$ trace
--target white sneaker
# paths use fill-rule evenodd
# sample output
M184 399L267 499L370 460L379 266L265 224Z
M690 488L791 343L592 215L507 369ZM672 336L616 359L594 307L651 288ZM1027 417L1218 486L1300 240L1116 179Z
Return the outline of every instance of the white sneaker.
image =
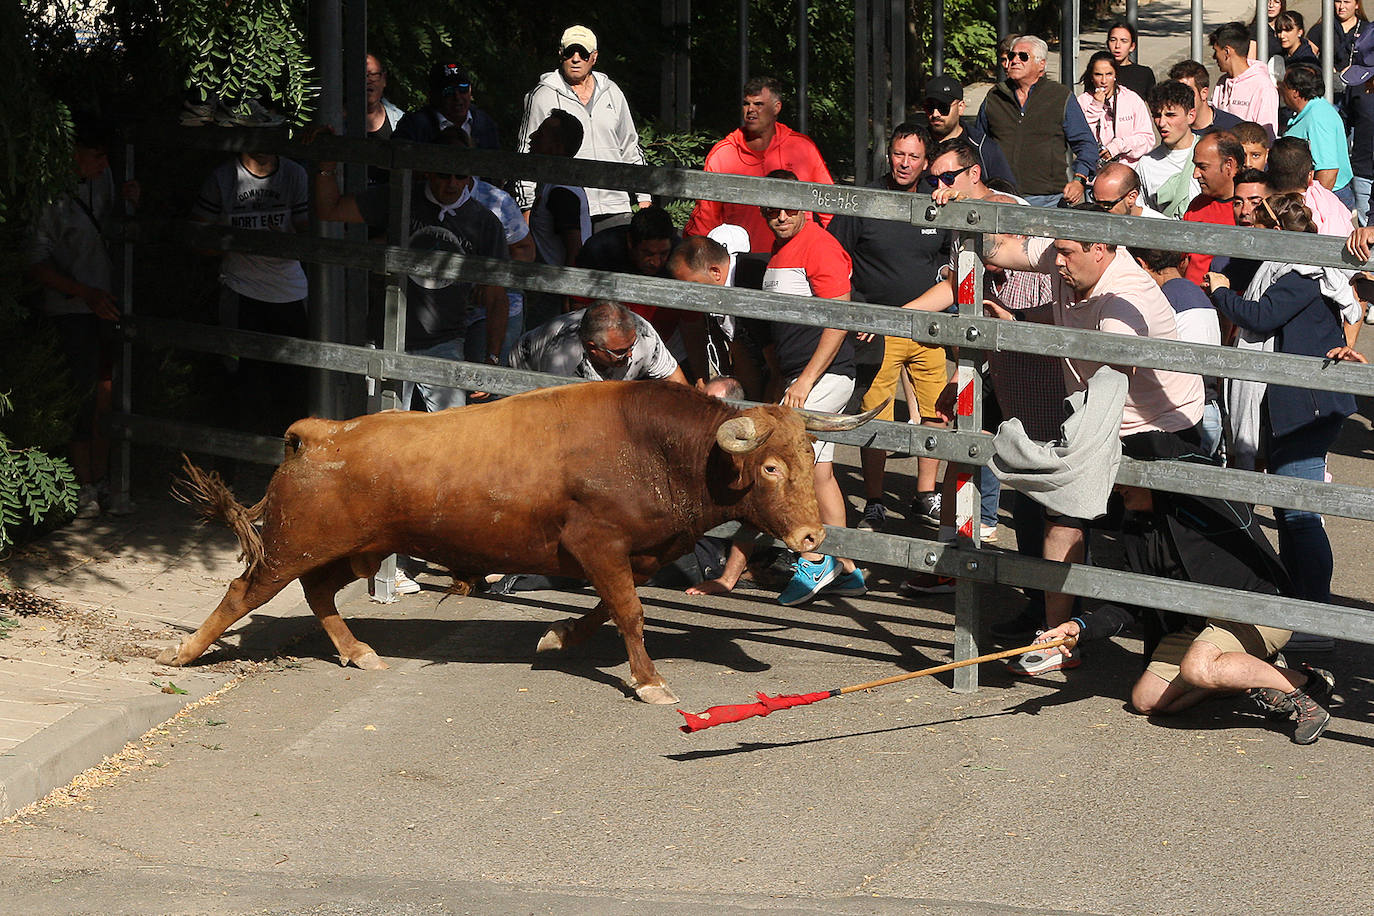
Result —
M397 594L405 595L416 594L422 590L420 585L402 570L398 569L395 574L394 581L394 588Z
M78 502L75 517L79 519L88 519L97 517L101 512L97 488L94 484L86 484L81 486L78 495Z

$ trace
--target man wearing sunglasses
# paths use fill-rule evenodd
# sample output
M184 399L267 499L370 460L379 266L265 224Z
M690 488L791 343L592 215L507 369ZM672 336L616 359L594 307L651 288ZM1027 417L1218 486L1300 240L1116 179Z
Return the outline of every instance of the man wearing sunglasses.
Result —
M963 85L948 76L934 76L927 82L922 105L935 143L962 137L978 150L981 169L984 180L1001 179L1014 185L1015 180L1005 156L996 142L986 137L976 125L964 126L962 119L966 111Z
M530 153L530 138L554 109L561 109L574 114L583 125L584 136L576 158L634 165L645 164L637 133L624 92L609 77L594 71L598 56L598 37L586 26L574 25L565 30L560 39L558 69L542 74L536 86L525 96L523 120L517 143L517 152ZM594 231L627 223L637 204L637 197L627 191L586 187L586 192ZM528 211L534 203L535 183L527 180L519 182L516 197L522 209Z
M1036 36L1021 36L1013 43L1007 64L1008 77L988 94L978 116L976 127L999 144L1016 179L1017 192L1034 206L1055 207L1062 198L1076 204L1084 199L1087 186L1095 173L1099 155L1099 146L1071 89L1046 77L1047 44ZM1065 165L1071 157L1073 161L1071 179Z
M1151 207L1142 199L1140 182L1136 173L1132 168L1122 163L1116 162L1103 166L1094 181L1092 187L1094 201L1113 214L1163 219L1165 215Z
M939 269L949 261L949 231L887 220L840 214L833 219L828 229L853 259L852 282L855 300L899 307L937 282ZM936 402L948 379L944 349L899 337L884 337L880 367L861 403L863 411L888 403L877 418L894 420L892 400L903 372L909 373L916 396L916 404L910 406L914 421L944 427L936 412ZM871 187L902 192L928 192L922 181L934 141L924 126L908 122L895 128L888 144L889 173L870 183ZM884 480L887 452L879 448L862 448L861 461L866 502L859 528L882 531L886 518ZM934 500L940 460L918 457L916 493Z
M594 381L611 380L662 379L687 384L685 376L663 341L648 322L618 302L602 300L584 309L564 314L522 336L509 358L511 367Z
M493 119L484 111L472 104L473 92L471 77L466 68L457 63L437 63L430 69L429 80L430 98L427 106L402 117L395 127L392 138L424 143L437 143L443 130L451 125L458 127L469 137L474 148L499 150L499 131Z

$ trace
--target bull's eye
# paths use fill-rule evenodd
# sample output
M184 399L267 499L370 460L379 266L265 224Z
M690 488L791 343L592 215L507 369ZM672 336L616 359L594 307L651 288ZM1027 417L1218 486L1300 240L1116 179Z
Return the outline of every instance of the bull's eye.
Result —
M780 463L776 461L770 461L763 463L762 468L764 474L770 477L781 478L785 476L785 467Z

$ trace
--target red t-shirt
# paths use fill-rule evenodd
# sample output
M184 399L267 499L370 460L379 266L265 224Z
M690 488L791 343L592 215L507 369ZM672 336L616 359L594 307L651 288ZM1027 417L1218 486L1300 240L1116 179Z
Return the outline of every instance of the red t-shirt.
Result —
M741 130L736 129L715 145L707 155L703 168L705 172L761 177L776 169L790 169L800 181L833 184L833 179L818 149L810 138L789 128L781 123L776 123L774 136L767 149L760 153L749 150ZM758 205L701 200L696 206L684 230L686 236L705 235L718 225L727 223L741 226L749 232L751 252L770 252L775 240L762 216ZM828 225L831 214L819 214L821 225Z
M823 298L836 298L850 293L851 257L834 237L815 223L807 219L797 235L780 246L767 265L762 286L765 291ZM775 321L769 323L769 332L782 373L790 380L798 376L814 354L823 328ZM852 336L847 337L826 372L851 377L855 375Z
M1186 221L1232 226L1236 225L1231 201L1220 201L1201 193L1192 200L1181 218ZM1193 253L1189 255L1189 260L1185 277L1200 286L1211 266L1214 255Z

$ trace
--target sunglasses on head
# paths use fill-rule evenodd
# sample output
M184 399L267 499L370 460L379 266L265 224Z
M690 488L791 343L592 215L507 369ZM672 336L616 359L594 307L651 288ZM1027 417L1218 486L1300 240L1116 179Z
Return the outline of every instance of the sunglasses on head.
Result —
M574 44L567 47L562 50L560 55L561 59L565 61L570 59L575 55L579 55L585 60L589 60L591 55L587 49L580 45Z
M933 189L941 185L949 187L957 180L958 176L969 170L973 166L968 166L958 170L936 173L925 176L923 180L926 186Z

